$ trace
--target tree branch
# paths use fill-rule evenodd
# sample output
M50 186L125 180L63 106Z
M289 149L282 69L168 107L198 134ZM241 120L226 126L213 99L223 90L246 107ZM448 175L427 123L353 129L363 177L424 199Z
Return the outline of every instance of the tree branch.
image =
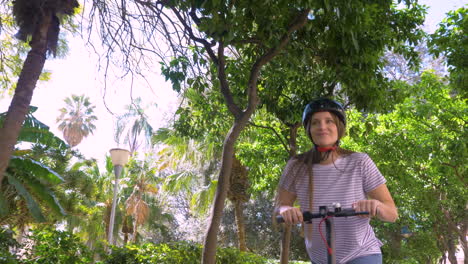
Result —
M458 170L457 166L447 163L443 163L441 164L452 168L453 168L455 172L455 174L460 181L466 186L468 186L468 185L465 181L465 178L461 176Z
M287 152L289 153L289 149L287 145L284 141L282 137L273 127L258 125L253 122L250 121L249 124L255 127L257 127L265 129L272 130L282 145L286 151Z
M235 117L236 119L241 117L242 111L235 103L232 94L230 90L225 71L225 64L224 51L224 43L220 41L218 48L218 78L220 82L220 86L221 92L225 98L228 109Z
M214 45L210 43L206 40L198 37L194 34L192 29L186 22L181 15L176 9L171 6L168 6L174 13L182 24L187 32L188 32L190 39L202 44L205 48L209 55L212 61L216 64L218 64L218 59L215 54L211 47ZM195 20L194 21L199 18L196 17L191 19Z
M289 42L291 34L305 25L307 21L307 16L311 9L307 9L299 12L295 19L289 27L286 33L282 37L277 45L271 48L264 55L257 59L252 68L250 74L248 85L248 106L245 112L253 112L258 100L257 90L256 87L260 71L263 65L264 65L274 58L287 44Z

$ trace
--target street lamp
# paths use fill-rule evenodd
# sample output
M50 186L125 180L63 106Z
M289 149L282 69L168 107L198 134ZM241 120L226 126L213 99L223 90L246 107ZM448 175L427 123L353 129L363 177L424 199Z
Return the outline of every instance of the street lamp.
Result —
M114 148L109 151L111 156L111 158L114 168L115 179L114 183L113 198L108 232L108 240L109 244L112 244L113 238L113 234L115 215L116 206L117 202L118 180L124 166L128 161L130 154L128 150L118 148Z
M407 226L403 226L401 230L401 236L407 239L408 238L412 236L413 234L409 229L409 227Z

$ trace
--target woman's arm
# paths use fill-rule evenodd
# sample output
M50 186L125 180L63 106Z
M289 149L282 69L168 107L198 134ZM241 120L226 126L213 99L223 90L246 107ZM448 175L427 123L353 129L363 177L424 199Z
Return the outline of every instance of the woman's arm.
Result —
M395 222L398 218L398 214L397 209L389 191L386 184L382 184L377 187L371 191L367 193L369 200L362 200L358 201L353 204L354 209L358 212L363 211L368 211L371 217L376 217L383 221L391 222Z
M302 213L300 209L293 206L296 199L296 195L293 193L287 191L282 188L279 188L278 195L279 202L278 207L278 213L282 216L285 221L285 223L290 223L294 224L303 222L303 217Z

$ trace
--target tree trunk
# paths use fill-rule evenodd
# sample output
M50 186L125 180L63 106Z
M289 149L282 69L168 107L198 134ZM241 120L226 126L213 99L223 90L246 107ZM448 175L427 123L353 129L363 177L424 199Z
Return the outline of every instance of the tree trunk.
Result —
M459 228L460 230L459 235L459 239L461 247L464 253L464 264L468 264L468 246L466 236L468 229L468 217L465 213L465 219L464 217L463 223L460 224Z
M289 261L290 244L291 238L292 225L290 224L284 224L281 243L280 262L282 264L287 264Z
M217 236L227 194L232 166L234 151L234 146L242 130L244 129L259 103L257 83L261 68L273 59L288 43L290 39L290 35L301 28L306 24L310 9L299 11L297 16L282 37L277 45L273 47L260 57L256 61L251 68L247 87L248 101L247 108L243 111L236 105L230 90L225 71L226 65L224 54L224 43L218 42L218 57L214 58L211 52L212 61L217 61L218 79L220 82L220 89L226 101L227 108L235 116L235 121L227 135L223 144L223 152L220 172L218 178L218 183L215 195L211 214L205 238L202 259L203 264L216 264L216 254ZM208 45L206 48L211 49Z
M16 89L5 119L2 128L0 128L0 188L7 168L25 118L28 112L34 89L45 64L47 48L47 35L51 24L52 16L50 11L45 10L40 22L32 37L30 44L31 49L28 53L18 80Z
M448 246L448 258L451 264L457 264L456 251L456 245L455 240L451 237L450 237L447 242Z
M235 213L237 228L238 238L239 250L244 252L247 251L246 241L245 230L245 226L243 214L243 202L238 200L235 203Z
M225 200L226 200L233 160L234 150L234 144L243 128L246 126L251 114L249 115L243 115L242 121L236 121L229 132L224 143L220 173L219 172L217 189L215 195L208 227L204 243L204 247L202 257L202 264L215 264L216 258L217 235L219 230L219 226L223 212Z

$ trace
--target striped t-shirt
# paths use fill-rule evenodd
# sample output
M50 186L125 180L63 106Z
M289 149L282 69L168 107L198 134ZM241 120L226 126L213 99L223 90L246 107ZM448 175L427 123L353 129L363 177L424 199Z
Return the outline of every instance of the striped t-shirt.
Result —
M385 183L386 181L374 163L366 153L353 153L349 155L339 157L334 163L326 165L313 164L313 213L318 213L318 208L323 205L331 207L333 203L340 203L342 208L351 208L354 201L366 199L366 193ZM357 257L380 253L381 241L377 239L369 222L369 218L354 217L347 217L331 218L334 229L335 246L333 245L337 264L345 263ZM296 195L302 211L309 211L309 176L307 168L302 162L294 158L289 160L285 168L280 181L280 187ZM325 242L321 238L318 230L320 218L313 220L313 224L305 224L305 239L307 251L312 261L318 264L327 262L327 254ZM325 222L320 226L325 237Z

